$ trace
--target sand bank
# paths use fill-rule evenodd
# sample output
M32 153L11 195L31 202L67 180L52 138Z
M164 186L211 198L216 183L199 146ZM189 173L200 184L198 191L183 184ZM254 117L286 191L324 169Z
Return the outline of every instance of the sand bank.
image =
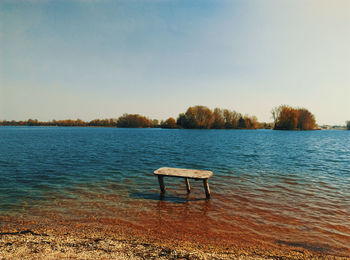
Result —
M34 258L45 259L71 258L69 259L238 259L308 259L312 258L333 259L348 259L329 255L314 254L303 250L292 250L288 249L270 250L254 248L226 248L214 247L207 245L190 244L185 242L180 244L167 241L163 243L159 241L138 237L114 234L93 234L85 233L80 234L76 232L60 234L60 232L55 232L51 231L44 233L32 230L22 230L24 231L5 232L1 232L0 237L0 259L30 259Z
M0 218L0 259L60 259L64 258L75 259L350 259L343 255L329 251L325 251L315 248L307 248L302 244L272 243L274 244L245 243L243 238L225 237L225 234L217 234L217 237L212 237L213 233L208 233L204 230L198 234L191 233L186 236L181 237L180 232L176 233L168 227L168 232L160 232L156 230L145 228L145 225L136 225L129 222L117 219L92 219L80 220L65 219L53 215L45 218L41 216L36 218L4 216ZM182 233L186 233L186 225L182 229Z

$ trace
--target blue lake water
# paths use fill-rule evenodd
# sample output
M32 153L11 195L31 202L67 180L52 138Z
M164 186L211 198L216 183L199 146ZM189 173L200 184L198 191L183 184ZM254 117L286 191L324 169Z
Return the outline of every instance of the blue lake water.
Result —
M134 212L150 212L159 200L157 179L153 175L154 170L163 166L212 170L214 174L209 183L212 193L211 207L207 208L203 220L213 226L213 232L232 232L239 227L241 233L255 232L260 239L269 238L290 243L311 243L350 250L350 131L283 131L261 130L187 130L56 127L0 127L0 215L30 215L43 206L66 213L73 207L88 211L95 211L94 201L100 203L98 214L105 208L107 213L112 203L118 210L118 217L137 223L145 221ZM186 194L182 180L165 180L168 190L164 202L173 209L165 213L170 217L178 215L185 203L194 213L201 210L204 192L201 183L193 183L194 190L190 197ZM305 231L310 238L305 242Z

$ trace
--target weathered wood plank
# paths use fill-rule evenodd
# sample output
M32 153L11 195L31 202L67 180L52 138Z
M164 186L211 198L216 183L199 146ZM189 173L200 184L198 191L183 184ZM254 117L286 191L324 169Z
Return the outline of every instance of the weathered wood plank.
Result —
M167 167L163 167L158 169L153 173L156 175L168 176L185 178L200 179L206 179L210 178L213 174L211 171L203 170L188 169L174 168Z

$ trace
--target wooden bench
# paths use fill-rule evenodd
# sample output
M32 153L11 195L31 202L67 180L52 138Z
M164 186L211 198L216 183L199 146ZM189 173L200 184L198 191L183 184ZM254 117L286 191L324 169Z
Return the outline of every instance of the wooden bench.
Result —
M204 170L184 169L178 168L162 167L153 172L155 173L154 174L158 176L158 179L161 193L163 194L165 193L164 176L173 177L184 178L186 184L187 192L190 192L190 186L189 179L202 180L203 180L203 183L207 199L208 198L210 198L210 191L208 181L208 179L214 174L210 171Z

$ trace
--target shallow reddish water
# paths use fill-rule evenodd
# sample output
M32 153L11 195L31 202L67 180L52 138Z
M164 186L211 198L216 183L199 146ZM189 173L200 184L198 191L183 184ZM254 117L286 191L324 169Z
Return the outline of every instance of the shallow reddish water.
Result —
M69 198L61 194L51 194L52 200L44 202L41 207L27 207L23 205L24 214L19 217L28 220L33 219L32 224L40 222L68 230L81 227L88 223L90 230L109 230L105 232L126 232L144 235L151 239L172 241L178 244L182 241L199 244L218 246L223 248L240 247L255 247L265 250L280 248L308 250L312 252L323 253L345 256L350 256L350 220L348 205L339 203L330 204L318 197L317 193L309 193L305 190L297 196L290 197L293 191L286 188L283 194L274 190L253 190L245 189L225 194L215 191L222 187L212 185L212 199L206 201L203 188L200 182L193 182L191 194L186 193L184 183L177 182L168 186L168 191L164 197L160 196L155 188L155 193L149 194L131 194L127 192L104 193L91 187L80 188L69 192L80 199ZM2 218L3 229L9 222L14 221L14 217ZM120 184L114 183L110 186L117 189Z

